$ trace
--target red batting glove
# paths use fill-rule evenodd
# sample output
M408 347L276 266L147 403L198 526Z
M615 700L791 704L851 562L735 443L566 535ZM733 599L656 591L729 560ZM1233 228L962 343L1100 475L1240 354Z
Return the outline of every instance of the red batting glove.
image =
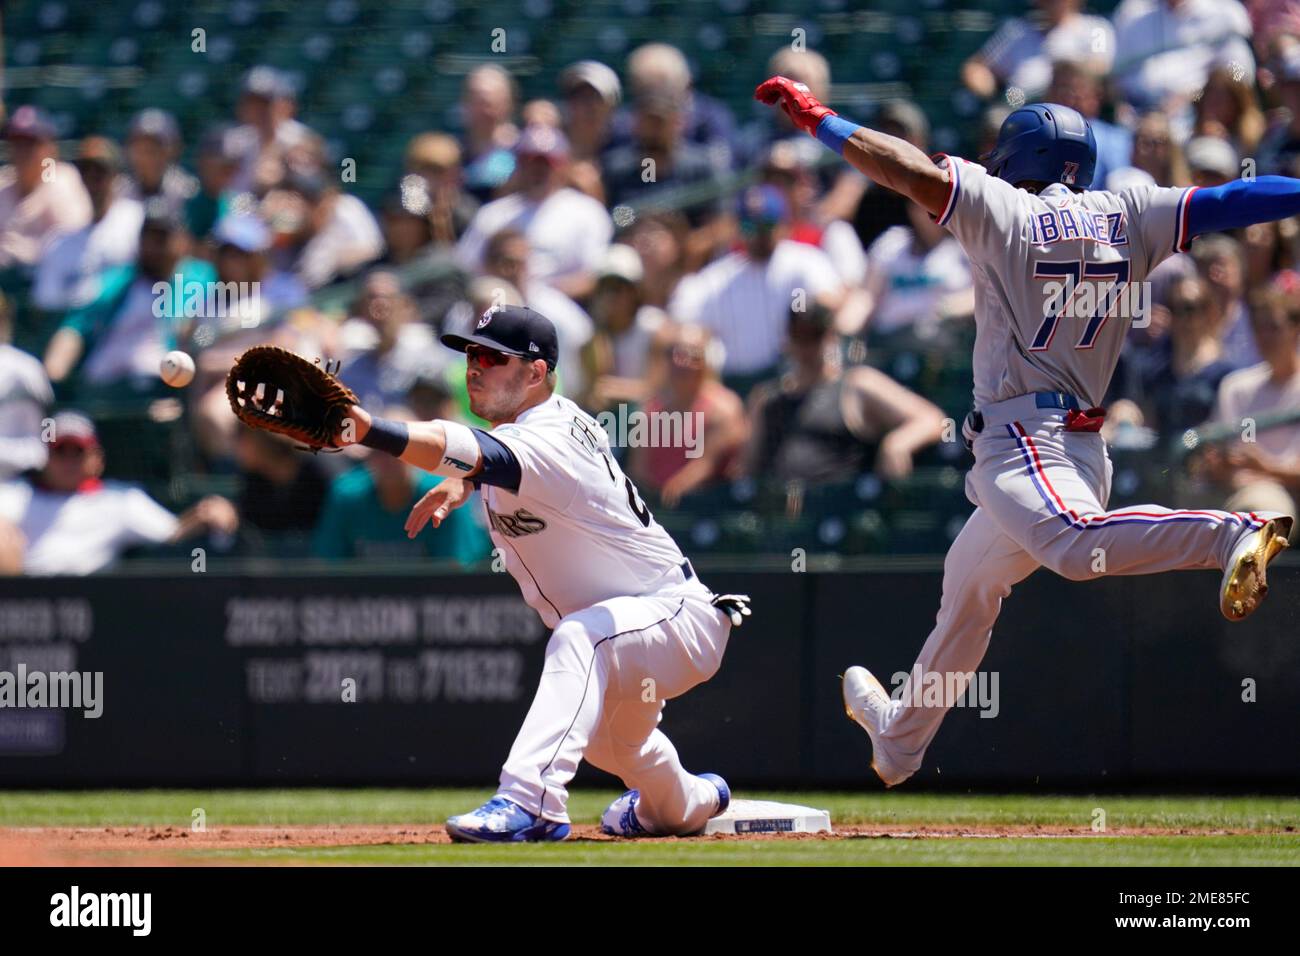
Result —
M756 88L754 98L769 105L778 103L796 126L811 135L816 136L818 126L826 116L838 115L834 111L823 105L812 95L806 85L781 76L775 76L765 81Z

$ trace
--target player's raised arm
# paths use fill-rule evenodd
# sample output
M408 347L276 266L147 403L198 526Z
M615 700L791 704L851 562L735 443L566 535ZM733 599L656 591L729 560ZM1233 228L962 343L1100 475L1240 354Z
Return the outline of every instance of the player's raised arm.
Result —
M1187 241L1198 235L1284 219L1300 213L1300 180L1282 176L1269 175L1247 180L1234 180L1215 187L1191 188L1187 196Z
M948 173L937 166L924 152L902 139L852 123L819 102L804 85L778 75L757 86L754 97L764 103L780 106L798 127L813 136L875 182L913 200L936 217L941 215L949 199L950 189Z

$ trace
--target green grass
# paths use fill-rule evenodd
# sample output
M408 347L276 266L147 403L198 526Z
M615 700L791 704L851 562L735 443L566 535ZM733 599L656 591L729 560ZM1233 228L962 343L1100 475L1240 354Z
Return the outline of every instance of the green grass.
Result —
M1045 825L1089 827L1097 808L1105 810L1108 829L1136 827L1183 828L1198 832L1184 835L990 838L917 838L871 837L836 840L779 840L743 841L704 839L643 843L568 842L563 844L516 846L387 845L340 847L182 850L184 856L203 862L355 864L678 865L1030 865L1078 866L1171 865L1300 865L1300 832L1215 834L1220 829L1300 830L1300 798L1077 795L910 794L873 792L743 793L746 797L783 800L828 809L835 825ZM193 790L0 792L0 826L167 826L189 828L193 809L203 808L209 830L227 825L362 824L434 825L483 801L488 790ZM615 792L577 791L569 806L574 823L594 823Z

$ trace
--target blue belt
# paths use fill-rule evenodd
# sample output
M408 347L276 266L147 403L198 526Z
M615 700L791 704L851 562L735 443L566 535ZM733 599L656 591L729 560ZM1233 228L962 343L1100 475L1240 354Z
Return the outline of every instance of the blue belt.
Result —
M1035 397L1035 403L1038 408L1051 408L1065 410L1078 409L1082 407L1078 400L1070 394L1061 392L1036 392Z

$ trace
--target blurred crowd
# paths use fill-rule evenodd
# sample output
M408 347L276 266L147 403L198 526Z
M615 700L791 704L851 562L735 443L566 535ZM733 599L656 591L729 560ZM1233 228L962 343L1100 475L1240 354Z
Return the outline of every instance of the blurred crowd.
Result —
M974 278L959 246L923 210L866 180L771 110L740 117L695 85L687 59L672 45L648 43L617 64L576 61L528 100L509 71L488 62L463 75L458 128L420 133L407 144L404 170L375 209L349 192L348 166L298 114L296 88L285 73L260 65L242 77L236 114L212 125L188 154L176 118L157 108L137 113L120 143L98 134L60 143L51 119L33 105L11 105L2 128L8 155L0 179L0 567L11 573L89 573L129 549L201 539L225 549L294 540L297 554L325 559L420 556L476 563L491 551L474 509L412 542L401 529L407 510L437 479L365 449L310 457L271 436L236 426L225 396L225 372L241 349L265 341L341 363L341 377L373 412L413 421L444 416L474 423L463 388L463 358L437 344L440 331L463 328L494 303L526 304L552 319L559 333L559 389L594 414L621 409L694 413L703 424L702 454L671 446L622 449L629 472L656 506L671 509L711 486L743 479L814 484L874 474L883 482L905 481L925 448L954 439L942 409L871 361L902 343L959 340L971 324ZM985 106L967 158L984 154L1013 106L1046 99L1076 108L1092 121L1100 148L1094 188L1207 185L1268 173L1300 176L1300 0L1123 0L1109 19L1086 13L1080 0L1038 0L1025 15L1004 21L961 69L960 83ZM1188 499L1294 512L1300 475L1300 391L1300 222L1288 220L1201 239L1154 274L1149 320L1134 327L1108 400L1108 435L1118 447L1165 446L1191 428L1218 423L1229 440L1205 442L1188 461ZM207 494L177 516L115 473L97 430L97 408L179 416L198 475L231 479L231 494ZM930 150L928 117L914 102L892 99L852 117ZM824 102L836 103L830 63L815 51L781 48L763 72L800 79ZM174 348L196 357L197 378L180 394L159 381L159 360Z

